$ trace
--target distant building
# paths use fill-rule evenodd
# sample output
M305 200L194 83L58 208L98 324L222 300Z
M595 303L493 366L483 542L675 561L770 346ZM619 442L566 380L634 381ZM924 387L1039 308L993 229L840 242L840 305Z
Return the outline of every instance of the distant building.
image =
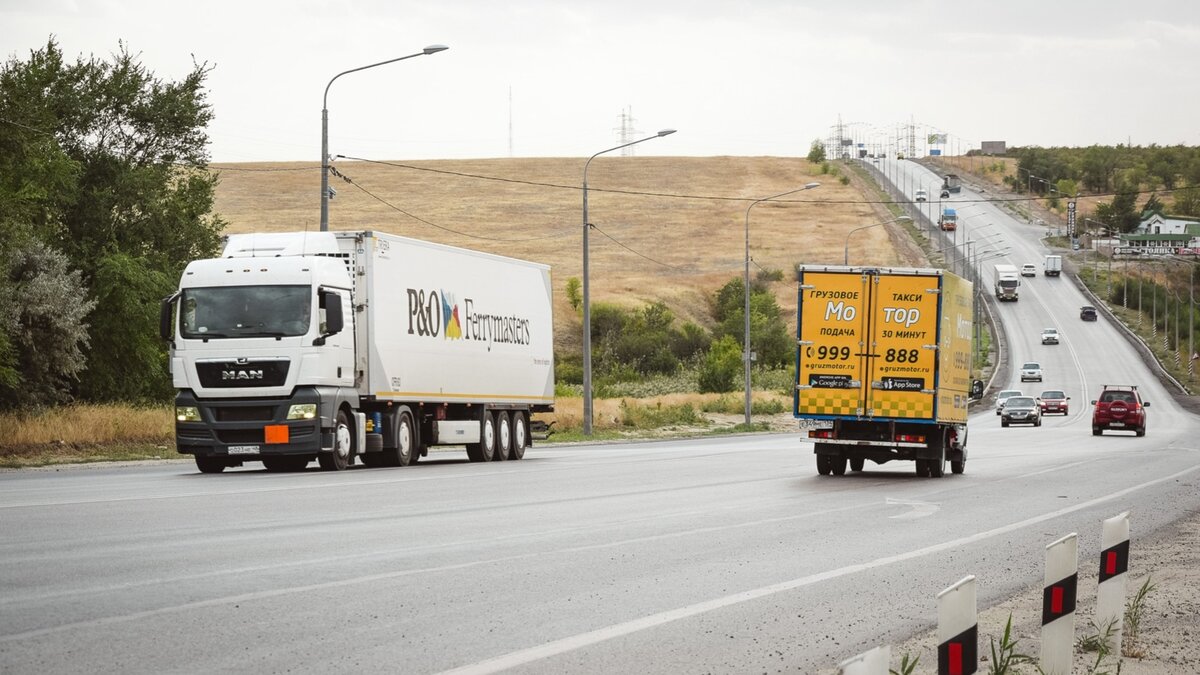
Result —
M1200 219L1175 217L1155 212L1155 213L1146 214L1133 233L1138 235L1151 234L1191 234L1200 237Z
M1170 255L1195 255L1200 246L1200 220L1173 217L1158 213L1148 213L1134 232L1120 237L1122 244L1115 250L1119 254Z
M1006 141L981 141L981 153L985 155L1006 155Z

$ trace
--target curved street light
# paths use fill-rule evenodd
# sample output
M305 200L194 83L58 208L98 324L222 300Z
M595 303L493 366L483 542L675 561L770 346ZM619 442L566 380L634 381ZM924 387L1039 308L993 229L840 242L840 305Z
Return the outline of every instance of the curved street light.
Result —
M751 360L750 337L750 293L749 270L750 257L749 252L749 221L751 209L759 203L775 199L799 192L813 189L821 185L817 182L810 182L802 187L767 197L755 200L747 207L745 215L745 242L744 303L744 338L743 347L745 402L745 424L748 428L751 423Z
M419 56L428 55L447 50L448 46L437 44L426 47L420 52L347 70L339 73L329 80L324 92L322 110L322 137L321 160L322 164L321 179L321 198L320 231L328 231L328 205L330 188L328 183L329 165L328 138L328 119L327 100L329 90L334 81L343 75L412 58Z
M890 220L871 224L852 229L847 233L844 248L844 265L848 265L848 246L851 235L858 231L898 222L911 222L912 218L906 215L902 215Z
M583 242L583 285L582 289L583 317L583 385L584 392L583 413L583 434L588 437L592 434L593 418L592 368L591 347L589 277L589 235L590 225L588 217L588 196L587 173L591 161L600 155L650 140L675 133L676 129L662 129L654 135L603 150L592 155L584 165L582 186Z

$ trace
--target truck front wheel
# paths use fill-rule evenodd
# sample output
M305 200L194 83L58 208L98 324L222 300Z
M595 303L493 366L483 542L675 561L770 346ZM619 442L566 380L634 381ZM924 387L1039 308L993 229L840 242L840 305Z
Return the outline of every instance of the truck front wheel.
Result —
M339 410L337 414L334 432L334 446L332 451L320 453L318 457L319 464L323 470L332 471L340 471L349 467L354 448L354 434L347 415L344 410Z
M194 455L195 462L200 472L205 473L222 473L226 467L226 464L223 458L215 457L209 457L198 455Z

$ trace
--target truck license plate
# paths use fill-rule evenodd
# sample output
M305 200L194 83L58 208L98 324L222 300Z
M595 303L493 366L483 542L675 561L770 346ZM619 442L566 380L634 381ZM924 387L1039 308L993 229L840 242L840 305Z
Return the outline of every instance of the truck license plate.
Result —
M833 429L833 420L809 419L799 419L799 429Z
M229 446L227 450L228 454L232 455L253 454L258 454L260 450L260 446L256 445L241 445L237 446Z

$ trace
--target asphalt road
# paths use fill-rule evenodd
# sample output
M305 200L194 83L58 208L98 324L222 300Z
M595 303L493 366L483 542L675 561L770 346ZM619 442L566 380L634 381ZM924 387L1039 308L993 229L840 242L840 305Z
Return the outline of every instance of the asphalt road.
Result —
M274 474L254 467L201 476L189 462L0 472L0 672L499 672L813 672L881 643L898 641L936 623L935 594L970 573L977 576L982 607L1041 582L1044 546L1070 532L1079 532L1081 574L1095 566L1101 521L1128 509L1132 515L1135 561L1137 539L1200 509L1200 422L1178 407L1108 320L1084 324L1075 317L1082 298L1068 279L1027 279L1018 302L1000 307L1015 360L1038 358L1047 372L1044 387L1068 389L1072 414L1032 427L1003 428L989 407L971 418L966 474L918 479L911 463L892 463L842 477L818 477L810 445L791 433L649 443L533 448L521 462L469 464L462 452L442 452L412 468ZM1149 433L1090 436L1089 401L1103 383L1137 383L1151 402ZM1019 264L1040 254L1029 226L1000 220L994 220ZM1043 347L1036 337L1048 325L1060 328L1064 344ZM1035 393L1043 385L996 382Z

